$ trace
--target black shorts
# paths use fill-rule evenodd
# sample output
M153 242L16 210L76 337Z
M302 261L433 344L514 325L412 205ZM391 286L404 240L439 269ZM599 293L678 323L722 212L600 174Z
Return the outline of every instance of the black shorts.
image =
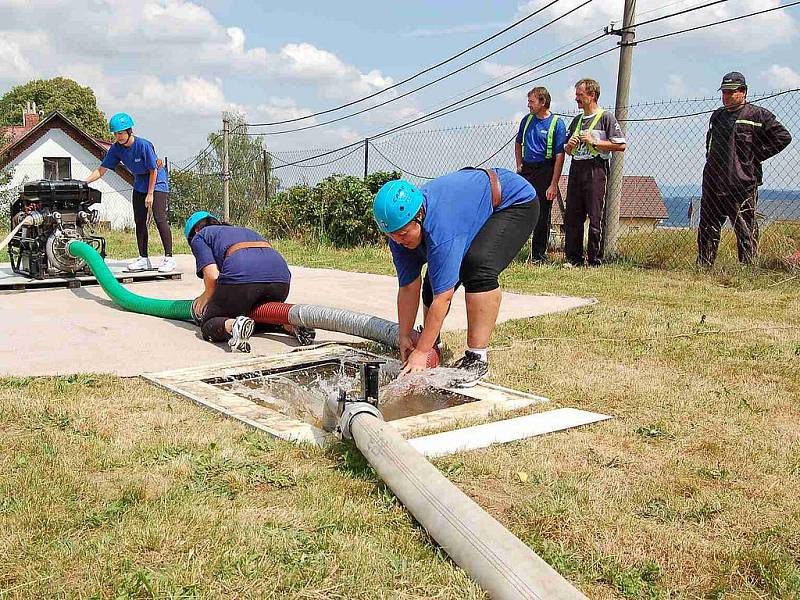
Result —
M534 226L538 219L539 207L538 198L524 204L516 204L492 214L475 237L462 261L456 289L462 282L467 293L477 293L491 291L499 287L498 277L508 266L516 256L530 237ZM430 307L433 298L433 291L427 271L423 281L422 297L424 306Z

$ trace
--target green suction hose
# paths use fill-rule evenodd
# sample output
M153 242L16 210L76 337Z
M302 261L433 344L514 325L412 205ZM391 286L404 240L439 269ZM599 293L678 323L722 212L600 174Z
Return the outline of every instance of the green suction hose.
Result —
M174 300L154 299L138 295L131 292L119 283L97 251L89 245L80 241L71 241L67 248L68 253L74 257L83 259L87 264L103 289L113 301L126 310L133 312L171 319L189 321L193 321L191 308L192 300Z

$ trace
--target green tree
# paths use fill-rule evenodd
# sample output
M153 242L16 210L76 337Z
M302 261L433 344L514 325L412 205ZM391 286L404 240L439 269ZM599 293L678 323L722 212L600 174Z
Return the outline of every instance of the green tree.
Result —
M0 219L7 220L9 216L9 210L14 194L14 189L8 186L13 178L15 169L7 167L0 171ZM2 149L11 142L9 136L0 129L0 149ZM5 223L0 226L1 231ZM1 159L4 154L0 154Z
M47 115L57 110L90 135L98 138L111 139L105 115L98 109L95 95L91 88L81 86L71 79L60 77L47 80L34 80L11 89L0 98L0 126L20 125L22 121L22 111L27 102L35 102L38 109Z
M264 155L263 136L249 136L243 115L226 113L226 117L230 120L229 150L229 182L230 218L233 223L245 225L257 225L263 220L268 198L274 195L279 184L278 179L272 175L272 160L269 154ZM222 215L223 197L222 173L223 157L223 137L222 130L210 133L207 139L209 147L183 168L177 166L170 169L171 213L173 221L180 223L195 210L208 210Z

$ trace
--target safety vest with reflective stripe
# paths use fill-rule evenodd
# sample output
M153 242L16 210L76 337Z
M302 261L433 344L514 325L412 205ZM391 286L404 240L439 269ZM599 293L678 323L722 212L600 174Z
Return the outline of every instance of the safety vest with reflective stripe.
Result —
M553 145L554 133L558 117L556 115L552 115L552 119L548 130L546 152L545 158L549 160L553 155ZM522 158L525 159L525 140L529 124L534 116L533 114L529 114L526 121L523 131L522 140Z
M604 113L603 109L599 108L597 113L588 126L587 131L592 131L595 127ZM579 117L577 125L574 134L581 134L584 113L581 113ZM599 152L594 145L587 145L587 148L591 156L598 156ZM577 145L569 154L574 155L578 147Z

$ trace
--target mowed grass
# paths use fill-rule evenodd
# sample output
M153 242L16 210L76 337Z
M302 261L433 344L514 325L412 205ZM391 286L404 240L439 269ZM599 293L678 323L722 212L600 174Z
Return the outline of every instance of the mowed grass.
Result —
M435 461L447 476L592 598L800 598L800 299L795 275L726 267L708 273L657 271L615 265L592 270L534 267L518 261L503 276L504 289L523 293L592 296L599 304L567 313L500 324L489 349L493 382L551 397L553 407L568 406L612 414L613 421ZM483 598L482 592L436 547L349 445L322 451L271 440L139 380L85 374L63 378L2 379L0 387L0 598L76 597ZM336 250L281 241L276 245L292 264L382 273L393 272L386 249ZM447 333L445 341L455 355L463 349L464 333Z

